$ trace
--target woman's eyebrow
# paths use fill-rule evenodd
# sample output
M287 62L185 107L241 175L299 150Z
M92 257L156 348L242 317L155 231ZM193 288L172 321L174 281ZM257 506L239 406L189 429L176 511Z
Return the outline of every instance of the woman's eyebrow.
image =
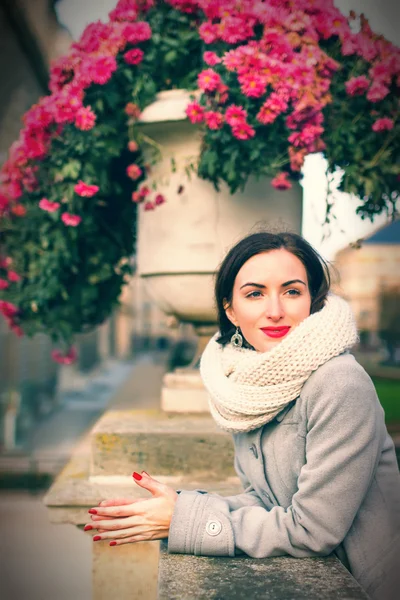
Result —
M282 284L281 287L286 287L295 283L300 283L306 286L306 283L299 279L295 279L288 281Z
M266 287L265 285L253 282L247 282L240 287L241 290L245 287L250 286L255 287L261 289L265 289ZM299 283L304 285L305 286L306 286L305 282L299 279L294 279L286 282L281 285L281 287L286 287L295 283Z
M261 289L265 289L266 286L265 285L252 282L249 282L244 284L239 288L241 289L247 286L251 286L256 287Z

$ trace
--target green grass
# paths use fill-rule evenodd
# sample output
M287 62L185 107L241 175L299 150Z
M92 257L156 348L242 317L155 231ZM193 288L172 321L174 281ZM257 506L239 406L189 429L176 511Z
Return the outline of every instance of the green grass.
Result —
M376 388L379 399L385 411L385 423L400 422L400 380L392 380L373 377L373 381Z

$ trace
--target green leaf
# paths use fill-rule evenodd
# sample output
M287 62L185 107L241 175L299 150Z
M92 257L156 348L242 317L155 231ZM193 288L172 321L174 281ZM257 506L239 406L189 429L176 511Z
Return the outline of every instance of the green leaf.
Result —
M68 178L76 180L79 176L82 164L79 160L73 159L63 166L59 173L63 178Z
M164 55L164 59L165 63L170 64L177 60L178 54L176 50L170 50Z

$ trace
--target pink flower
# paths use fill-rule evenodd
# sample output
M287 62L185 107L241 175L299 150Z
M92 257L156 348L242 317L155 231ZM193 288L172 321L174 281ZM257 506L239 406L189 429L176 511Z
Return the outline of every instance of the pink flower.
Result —
M255 136L255 129L245 122L242 122L232 127L232 133L235 138L242 140L247 140Z
M354 54L357 50L357 45L354 37L353 37L349 35L342 40L342 52L343 56L348 56Z
M7 318L12 318L14 317L20 312L18 307L15 305L9 302L0 300L0 312Z
M112 33L112 26L109 24L105 24L99 21L88 24L81 36L80 40L72 46L75 49L90 54L98 51L102 42L108 39ZM60 68L64 67L60 60Z
M246 121L247 117L247 111L241 106L233 104L227 108L225 115L225 121L232 127L240 124Z
M155 209L155 205L150 201L147 201L144 205L144 210L147 211L153 210Z
M259 122L265 125L266 125L270 124L274 122L278 116L278 113L277 113L273 111L264 103L257 114L256 117Z
M132 180L136 180L141 176L143 172L141 168L136 164L132 164L128 166L126 170L128 177L132 179Z
M20 275L14 271L10 270L9 270L7 274L8 280L12 282L18 282L22 279Z
M243 94L250 98L258 98L265 94L267 83L264 77L263 77L256 72L250 72L239 75L238 80L241 85L241 90Z
M62 214L61 219L66 226L70 226L75 227L79 225L82 220L80 216L69 213L68 214L67 212Z
M90 106L85 106L87 107L82 107L77 111L75 121L75 126L79 129L83 131L87 131L92 129L96 122L96 118L97 118L96 114L92 111Z
M8 185L7 187L8 187L7 191L10 198L14 200L18 200L23 194L23 191L21 186L19 182L15 181L11 181Z
M289 143L296 147L306 147L311 150L315 141L323 134L324 128L320 126L314 125L306 125L301 132L295 132L288 137Z
M60 203L56 202L52 202L45 198L44 198L40 200L39 204L39 208L40 208L45 211L52 213L58 210L60 206Z
M1 193L0 194L0 217L2 213L6 211L9 205L9 200L7 196L5 194Z
M185 13L190 14L197 12L198 8L198 0L169 0L169 3L176 8L181 11Z
M375 80L372 84L370 88L367 93L367 99L371 102L377 102L385 98L389 93L389 88L382 83L379 82L379 80Z
M0 259L0 268L3 269L8 269L10 265L11 267L12 261L11 257L5 257L7 258Z
M138 145L135 141L131 140L128 144L128 148L130 152L135 152L137 151L139 147Z
M207 44L213 43L219 39L219 29L217 24L213 24L210 22L205 22L200 25L199 30L199 34L202 40Z
M220 75L210 68L203 71L198 75L198 84L201 89L206 92L210 92L215 91L222 82Z
M132 2L132 0L119 0L119 1L115 9L114 9L109 13L109 17L111 21L135 21L138 15L138 6L136 2Z
M303 148L299 150L295 148L290 146L289 149L290 166L293 171L300 171L304 163L305 157L308 151Z
M222 40L230 44L235 44L241 41L243 41L254 36L253 23L248 19L244 19L243 17L227 16L221 20L219 27L219 34Z
M127 64L133 65L137 65L141 63L143 59L144 53L141 49L137 48L130 50L124 54L124 59Z
M229 87L224 84L220 84L217 89L216 92L217 95L216 98L219 105L225 104L228 99L229 95Z
M18 217L22 217L26 215L27 211L27 209L23 206L20 204L18 204L11 207L11 213L16 216Z
M224 54L222 60L223 64L228 71L235 71L241 66L243 62L242 58L237 50L230 50Z
M273 92L262 106L259 111L256 117L258 121L264 124L270 124L274 122L278 116L280 114L286 111L288 106L288 102L286 98L280 94Z
M360 76L352 78L345 83L346 92L351 96L363 94L368 88L370 84L369 80L366 76L362 75Z
M82 181L79 181L74 187L74 189L75 193L82 197L92 197L99 191L99 187L95 185L91 185L87 184Z
M271 184L274 187L279 190L286 190L291 188L292 186L291 182L287 179L289 173L285 172L280 172L276 177L272 179Z
M155 198L155 205L160 205L166 202L165 196L162 194L157 194Z
M124 110L127 115L133 118L138 119L141 113L140 108L137 104L130 102L128 103L127 103Z
M9 282L7 280L0 278L0 290L4 290L8 288L9 286Z
M381 83L390 84L392 75L390 65L386 62L376 62L369 70L368 74L373 81L379 80Z
M214 111L207 111L205 114L205 120L208 127L212 130L217 130L222 128L223 124L223 116L221 113Z
M370 62L376 57L377 53L377 49L374 41L361 32L356 35L358 47L358 52L366 61Z
M142 198L143 198L147 197L150 193L150 189L148 186L144 185L139 189L139 193Z
M150 39L152 35L152 31L150 25L146 22L136 22L127 24L123 29L123 36L128 43L135 44L146 41Z
M209 51L205 51L203 55L203 59L206 64L212 67L221 62L221 58L214 52Z
M204 120L204 108L196 101L192 101L194 102L189 103L185 111L189 119L193 124L200 123Z
M388 118L380 118L375 121L372 126L372 130L376 132L380 132L393 129L394 125L394 121L392 119Z
M60 364L70 365L70 364L74 363L77 359L77 351L75 347L71 347L66 354L64 354L59 350L54 350L51 352L51 356L54 361Z
M117 63L115 58L111 56L101 56L99 57L90 59L90 72L91 80L95 83L102 85L106 83L111 79L112 75L117 69Z

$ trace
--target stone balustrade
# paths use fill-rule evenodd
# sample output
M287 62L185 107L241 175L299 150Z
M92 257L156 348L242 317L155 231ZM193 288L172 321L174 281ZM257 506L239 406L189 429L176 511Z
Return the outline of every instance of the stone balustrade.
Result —
M156 478L176 489L205 489L225 496L241 492L239 481L233 469L233 446L230 435L219 431L208 414L168 414L159 409L159 393L163 371L159 365L143 365L133 369L132 374L117 393L111 406L76 449L69 462L51 487L45 499L51 522L72 524L82 529L89 519L87 511L103 499L115 497L147 497L148 493L133 482L131 472L145 470ZM214 558L167 554L165 542L144 542L113 547L102 541L93 544L93 587L92 600L127 599L158 600L268 598L275 599L338 599L359 600L368 598L336 557L301 559L282 557L270 559L252 559L248 557Z

